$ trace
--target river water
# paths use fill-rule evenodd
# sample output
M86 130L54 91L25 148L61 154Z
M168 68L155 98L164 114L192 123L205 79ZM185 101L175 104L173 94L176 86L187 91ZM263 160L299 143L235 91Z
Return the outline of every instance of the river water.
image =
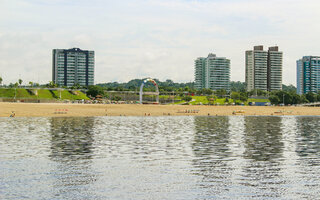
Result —
M320 117L293 116L269 117L241 116L217 117L175 117L103 117L73 118L0 118L0 199L194 199L318 199L320 192Z

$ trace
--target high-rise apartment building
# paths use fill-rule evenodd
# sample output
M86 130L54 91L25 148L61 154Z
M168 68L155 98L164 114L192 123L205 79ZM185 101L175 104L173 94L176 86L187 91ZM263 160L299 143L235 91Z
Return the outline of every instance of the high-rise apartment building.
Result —
M315 93L319 91L320 91L320 56L305 56L301 59L297 60L297 93L300 94L305 94L309 92L311 92Z
M267 60L268 54L267 52L263 50L263 46L255 46L253 50L246 51L246 76L247 90L250 91L254 89L267 90Z
M230 60L223 57L218 57L217 58L215 54L209 54L207 58L201 57L196 59L195 62L195 88L199 89L206 88L214 90L224 89L228 91L230 90Z
M278 90L282 90L282 69L283 53L279 51L277 46L273 47L269 47L268 54L268 81L267 83L268 91Z
M245 79L247 86L247 91L251 91L255 89L266 90L264 91L281 90L282 88L282 57L283 53L278 51L278 46L270 47L268 51L264 51L263 46L255 46L253 50L246 51L246 75Z
M73 48L71 49L53 49L53 54L52 81L60 86L67 86L69 87L78 84L82 86L94 85L94 51L82 50L78 48Z
M205 88L206 79L205 72L205 66L206 58L200 57L195 60L195 88L200 89Z

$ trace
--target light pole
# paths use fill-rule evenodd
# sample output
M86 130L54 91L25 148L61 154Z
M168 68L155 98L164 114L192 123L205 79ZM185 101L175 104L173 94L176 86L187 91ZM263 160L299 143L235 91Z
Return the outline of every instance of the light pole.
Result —
M174 93L174 89L173 91L173 97L172 101L173 101L172 103L174 104L174 100L175 98Z

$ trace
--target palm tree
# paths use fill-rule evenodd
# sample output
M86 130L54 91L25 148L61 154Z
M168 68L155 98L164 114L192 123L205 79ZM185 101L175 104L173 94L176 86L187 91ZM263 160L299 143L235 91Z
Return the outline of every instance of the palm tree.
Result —
M49 83L45 86L49 88L54 88L58 87L57 84L56 85L53 81L49 81Z
M18 80L20 87L23 81L22 80L22 79L20 79Z
M15 90L14 101L16 98L16 90L18 86L18 82L17 82L13 85L15 86ZM20 78L19 80L21 80Z

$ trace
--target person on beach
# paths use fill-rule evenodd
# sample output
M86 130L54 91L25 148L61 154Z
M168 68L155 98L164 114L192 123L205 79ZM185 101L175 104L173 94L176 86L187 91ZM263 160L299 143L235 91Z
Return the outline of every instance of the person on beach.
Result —
M15 117L15 112L13 110L12 113L10 116L11 117Z

